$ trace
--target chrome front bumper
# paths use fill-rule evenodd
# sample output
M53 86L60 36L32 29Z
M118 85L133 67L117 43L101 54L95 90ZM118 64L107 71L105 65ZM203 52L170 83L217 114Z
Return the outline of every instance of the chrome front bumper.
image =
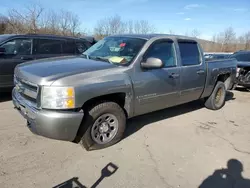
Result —
M15 87L12 92L12 100L15 107L27 121L27 125L31 132L38 135L53 139L69 141L73 141L75 138L78 130L80 126L84 115L83 112L55 111L38 109L34 107L24 98L17 92Z

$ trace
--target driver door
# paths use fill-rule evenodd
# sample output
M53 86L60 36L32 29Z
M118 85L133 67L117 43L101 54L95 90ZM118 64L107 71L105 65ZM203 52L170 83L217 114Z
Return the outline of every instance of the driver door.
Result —
M28 38L17 38L9 41L5 43L0 46L1 48L5 48L5 53L0 55L0 87L11 87L14 85L13 80L14 70L17 65L29 60L33 60L32 53L32 39Z
M162 109L175 105L179 98L180 75L179 77L180 69L177 64L174 41L166 39L161 39L156 41L150 46L148 50L143 57L144 61L150 57L158 58L162 60L164 67L159 69L151 69L136 71L132 78L133 82L136 99L135 102L135 115L138 115Z

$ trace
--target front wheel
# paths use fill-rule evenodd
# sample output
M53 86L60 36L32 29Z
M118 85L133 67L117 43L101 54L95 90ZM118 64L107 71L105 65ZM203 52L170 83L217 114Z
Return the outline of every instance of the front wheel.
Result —
M226 95L226 88L224 83L220 81L218 81L211 95L206 99L205 103L205 107L212 110L216 110L220 109L225 105Z
M122 139L125 130L126 124L126 117L124 111L117 103L111 102L100 102L89 109L86 116L82 126L86 127L86 131L81 139L80 143L87 151L91 150L102 149L113 145Z

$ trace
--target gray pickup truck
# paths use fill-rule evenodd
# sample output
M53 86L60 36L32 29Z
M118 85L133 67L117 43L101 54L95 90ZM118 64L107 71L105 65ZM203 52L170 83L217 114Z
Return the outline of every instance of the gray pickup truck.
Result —
M127 119L136 116L201 99L208 109L217 110L223 107L225 103L226 90L232 86L236 76L236 59L221 60L208 62L204 60L202 48L195 39L182 36L154 34L155 35L116 35L107 37L97 42L80 56L61 57L32 61L19 65L15 69L15 86L12 93L12 97L15 108L20 112L27 121L28 128L35 134L54 139L76 142L81 144L87 150L101 149L113 145L122 139Z

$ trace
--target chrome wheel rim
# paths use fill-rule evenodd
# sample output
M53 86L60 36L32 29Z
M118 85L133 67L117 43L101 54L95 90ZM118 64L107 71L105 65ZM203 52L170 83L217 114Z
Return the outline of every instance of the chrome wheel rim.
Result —
M217 94L216 92L215 100L217 104L220 102L222 95L222 89L220 89L222 88L218 89Z
M94 141L99 144L106 144L112 140L116 135L118 130L118 119L112 114L107 114L109 113L105 114L104 114L97 118L93 125L91 129L91 136Z

